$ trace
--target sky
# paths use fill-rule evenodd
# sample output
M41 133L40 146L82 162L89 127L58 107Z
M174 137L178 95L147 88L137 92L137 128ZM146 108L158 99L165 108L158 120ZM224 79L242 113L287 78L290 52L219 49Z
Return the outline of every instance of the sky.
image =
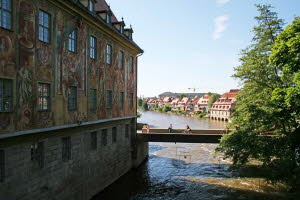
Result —
M258 15L255 4L271 4L274 8L273 10L289 25L295 17L300 16L300 0L125 0L107 0L118 19L123 18L128 28L131 24L134 31L133 40L146 52L139 57L138 72L138 96L150 97L157 96L161 93L168 91L181 93L182 92L193 92L195 91L187 88L196 88L195 92L215 92L221 94L231 89L236 89L242 87L238 81L231 77L234 72L234 67L239 66L239 52L250 44L253 35L251 31L255 23L254 17Z

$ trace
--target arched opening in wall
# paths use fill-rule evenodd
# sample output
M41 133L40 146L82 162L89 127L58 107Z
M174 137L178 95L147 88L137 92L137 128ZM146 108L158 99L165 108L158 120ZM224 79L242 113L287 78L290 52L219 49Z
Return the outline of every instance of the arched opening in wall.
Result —
M225 118L225 121L228 121L228 118Z
M224 121L224 118L221 118L222 121Z

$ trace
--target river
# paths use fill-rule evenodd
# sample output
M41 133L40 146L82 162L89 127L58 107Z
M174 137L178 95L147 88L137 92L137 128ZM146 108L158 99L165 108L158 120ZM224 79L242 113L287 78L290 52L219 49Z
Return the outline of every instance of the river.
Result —
M284 199L283 195L277 192L280 187L266 183L262 178L247 176L242 177L236 173L229 170L231 164L229 160L223 160L220 156L213 154L217 144L156 143L149 143L149 159L137 169L131 171L93 198L93 200L192 200L203 200L256 199L254 200L264 199L271 200ZM171 123L177 128L181 128L188 124L192 127L198 129L205 128L223 128L225 122L221 122L206 120L199 120L177 116L151 112L143 112L139 122L148 123L153 127L166 127Z
M148 111L144 112L142 111L138 111L142 114L140 118L138 118L138 122L141 123L148 123L150 126L150 128L168 128L170 124L172 124L174 129L184 129L186 125L189 125L191 129L224 129L226 123L225 121L211 120L206 118L200 119L188 117L180 116L180 115L161 113L152 111Z

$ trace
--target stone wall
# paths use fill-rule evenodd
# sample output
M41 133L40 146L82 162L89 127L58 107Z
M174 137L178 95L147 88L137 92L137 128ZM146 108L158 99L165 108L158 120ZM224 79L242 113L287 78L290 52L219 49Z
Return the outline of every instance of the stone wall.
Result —
M131 143L136 136L135 128L135 118L127 118L125 119L109 120L105 122L88 125L80 125L73 128L30 134L25 136L9 137L0 140L0 150L5 153L2 155L4 163L0 162L1 166L0 199L10 200L19 199L28 199L59 200L63 199L82 200L87 200L113 182L132 168L137 166L147 157L148 151L148 147L147 143ZM66 137L70 137L71 151L70 159L63 160L63 154L66 158L63 142ZM95 139L95 134L92 139L92 131L97 135L96 143L92 144L92 140ZM107 130L107 142L105 142L104 131L102 130ZM113 127L116 127L116 137L113 136ZM138 153L133 156L133 152ZM39 149L40 145L44 147ZM96 145L96 149L92 149Z

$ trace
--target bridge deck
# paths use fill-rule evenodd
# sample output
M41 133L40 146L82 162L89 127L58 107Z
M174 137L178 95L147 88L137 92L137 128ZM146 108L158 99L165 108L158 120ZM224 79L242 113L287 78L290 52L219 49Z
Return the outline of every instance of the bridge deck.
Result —
M137 136L139 140L147 142L164 142L193 143L219 143L222 136L222 134L197 134L191 133L193 134L173 133L142 133L139 130Z

